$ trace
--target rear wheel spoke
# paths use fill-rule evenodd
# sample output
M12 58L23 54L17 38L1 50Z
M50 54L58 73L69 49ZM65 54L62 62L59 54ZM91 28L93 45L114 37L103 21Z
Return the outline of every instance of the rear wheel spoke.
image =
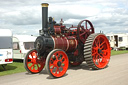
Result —
M101 46L100 49L102 50L104 47L105 46Z
M100 45L100 48L104 43L105 45L105 41L103 41Z
M102 50L102 52L106 52L105 53L109 51L105 50Z
M98 47L100 47L100 37L98 37L97 42L98 40L97 44L98 42Z
M97 52L95 52L91 55L93 56L97 54Z
M98 46L98 44L95 40L94 43L96 46L97 48Z

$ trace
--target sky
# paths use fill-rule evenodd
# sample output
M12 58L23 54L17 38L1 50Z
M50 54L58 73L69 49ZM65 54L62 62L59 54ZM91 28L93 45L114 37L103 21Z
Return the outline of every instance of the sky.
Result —
M39 35L39 30L42 29L42 14L41 3L49 3L48 14L48 16L54 17L55 21L60 22L61 18L63 18L64 24L69 24L78 25L79 22L86 19L91 21L95 29L96 34L97 33L101 31L100 30L104 32L105 34L108 33L128 33L128 1L126 0L0 0L0 29L8 29L12 30L13 34L24 34L35 35Z

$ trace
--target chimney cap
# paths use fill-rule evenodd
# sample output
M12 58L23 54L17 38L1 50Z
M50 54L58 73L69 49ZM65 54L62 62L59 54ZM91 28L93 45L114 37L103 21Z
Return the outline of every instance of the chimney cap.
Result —
M41 3L42 7L48 7L49 4L47 3L42 3L42 5Z

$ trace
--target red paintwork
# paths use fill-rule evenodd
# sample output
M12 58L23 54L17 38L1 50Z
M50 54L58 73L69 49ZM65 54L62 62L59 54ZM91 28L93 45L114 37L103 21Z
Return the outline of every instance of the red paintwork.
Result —
M45 60L42 56L41 59L37 59L37 52L38 51L34 50L28 55L30 56L27 56L27 63L26 61L28 69L33 73L38 73L39 72L44 68L45 64ZM36 68L35 69L35 67L36 67Z
M99 68L104 68L108 63L110 59L111 50L110 45L107 38L105 37L107 36L101 35L100 35L96 37L93 43L92 52L92 56L94 64ZM101 51L99 54L98 49L102 50Z
M60 34L61 32L61 27L59 26L54 26L55 34Z
M67 50L68 48L68 41L66 37L59 37L61 36L55 37L57 36L52 36L54 43L54 49L60 49Z
M75 37L71 36L66 37L58 36L52 36L54 43L54 49L63 49L63 50L68 52L71 51L75 50L77 47L77 41Z
M70 52L76 51L75 50L77 47L77 42L76 38L72 36L68 36L67 38L69 43L69 47L67 51Z
M49 66L51 74L55 77L59 77L63 76L66 72L68 68L69 61L68 60L68 56L62 51L57 51L53 53L50 59ZM61 62L60 66L58 66L58 62ZM53 58L54 57L56 58Z
M54 45L54 49L62 49L67 52L68 52L72 51L71 52L75 51L79 42L82 42L84 44L87 38L90 34L94 33L94 28L92 24L89 20L84 20L80 22L77 27L75 26L73 26L68 29L64 26L62 24L61 26L55 25L54 27L55 33L56 34L51 37L53 37ZM90 28L87 27L87 24L89 24ZM64 31L66 31L65 33L61 33ZM82 24L85 23L85 26Z
M94 33L94 28L92 24L89 20L84 20L79 23L77 28L78 30L77 29L78 37L79 41L83 43L84 44L87 38L90 34ZM84 25L86 26L83 26ZM89 26L89 27L88 28L88 26Z
M74 53L74 56L78 56L78 51L77 49Z

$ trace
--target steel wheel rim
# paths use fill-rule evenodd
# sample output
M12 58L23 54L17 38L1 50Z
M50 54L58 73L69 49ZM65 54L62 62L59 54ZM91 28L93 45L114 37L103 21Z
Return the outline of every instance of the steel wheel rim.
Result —
M110 49L110 45L108 40L104 35L100 35L96 37L93 43L92 50L92 55L93 61L96 67L101 68L102 68L106 67L110 59L110 53L111 55Z
M31 51L28 55L26 60L27 68L33 73L37 73L41 71L42 71L42 70L44 67L45 63L45 60L42 56L39 60L37 57L37 52L38 51L35 50Z
M49 67L51 74L55 77L59 77L63 76L66 72L68 68L68 58L66 54L62 51L57 51L53 53L50 58Z

